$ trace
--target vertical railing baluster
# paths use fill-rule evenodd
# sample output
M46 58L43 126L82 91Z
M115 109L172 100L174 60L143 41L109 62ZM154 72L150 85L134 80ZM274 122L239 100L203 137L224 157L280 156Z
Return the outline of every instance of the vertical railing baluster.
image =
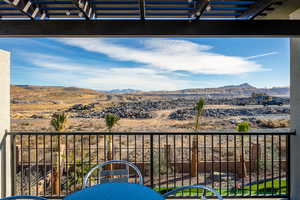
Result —
M281 135L277 136L279 137L278 146L278 152L279 156L278 154L279 160L278 158L279 162L279 171L278 169L279 173L278 175L279 177L279 192L280 196L282 194L281 185L282 187L281 182L281 160L282 162L281 155L282 157L281 152Z
M43 177L44 181L44 183L43 190L44 188L43 195L46 196L46 189L47 191L46 184L47 173L46 175L47 171L46 160L46 137L47 136L43 135L43 161L44 171L43 175L44 173L44 179Z
M252 190L252 144L251 137L252 139L251 135L247 136L249 137L249 173L248 171L249 177L249 184L250 182L249 188L250 186L249 196L253 195L251 194Z
M200 136L196 135L196 164L197 162L196 167L196 172L197 182L197 186L199 183L199 137ZM197 190L197 196L199 196L199 190Z
M81 152L79 153L81 153L80 157L81 171L81 185L83 185L84 177L84 164L83 155L84 157L83 153L84 155L83 142L83 136L82 134L80 139L81 145L81 150L80 148Z
M215 186L214 181L214 137L215 136L211 135L211 170L212 184L211 183L212 188L214 188L214 184Z
M50 138L50 155L51 171L51 182L50 186L51 184L50 190L51 188L51 196L53 196L54 184L53 184L55 180L54 179L53 161L53 136L51 133Z
M15 195L16 191L16 176L17 170L16 172L17 162L18 162L17 159L16 139L16 135L15 133L11 133L10 135L11 143L10 141L11 158L11 191L12 195Z
M169 151L168 146L168 135L166 135L166 143L165 147L167 147L163 150L167 153L165 153L166 157L165 160L166 158L166 180L167 178L166 182L167 190L169 190L169 153L168 149Z
M176 137L177 136L173 135L173 174L174 178L173 176L174 183L173 181L174 187L175 189L176 187L176 180L177 182L176 175Z
M227 181L226 186L227 189L226 194L227 198L229 195L229 147L228 140L229 142L229 137L230 136L226 135L226 177L227 175L226 179L226 183Z
M20 153L21 159L20 157L21 165L21 175L20 186L21 194L19 195L24 195L24 182L23 184L24 180L23 178L24 174L23 176L24 171L23 158L23 152L24 154L23 149L23 136L21 133L20 140Z
M65 166L66 178L65 177L66 181L66 194L69 194L69 181L68 183L69 177L69 167L68 163L69 165L68 160L68 136L66 133L65 138L65 160L66 158L65 162Z
M266 150L267 152L266 139L266 135L264 135L264 196L266 196L266 191L267 193L266 188L267 184L266 186L266 181L267 177L266 179L267 167L267 155Z
M222 186L221 173L222 175L221 171L222 173L222 163L221 165L222 159L221 161L222 154L221 141L221 137L223 136L219 135L219 192L221 195Z
M245 169L246 171L245 166L244 151L244 135L241 135L241 150L242 154L240 158L241 159L243 159L240 161L242 165L241 168L242 166L242 196L244 196L244 177L246 172Z
M103 152L104 156L103 154L104 158L104 162L107 161L107 146L106 148L107 142L107 136L105 133L103 143ZM127 138L127 142L128 144L128 140Z
M237 193L237 146L236 135L234 135L234 171L235 171L234 175L235 173L234 178L234 189L235 187L234 194L236 197Z
M204 135L204 148L203 146L204 150L203 148L204 154L204 185L207 186L207 175L206 177L207 169L207 148L206 139L206 135ZM204 195L206 195L206 191L205 190Z
M259 144L259 136L257 136L256 139L256 149L257 157L256 157L257 159L256 166L257 164L256 169L257 167L256 178L256 182L258 183L259 181L259 173L260 169L259 171L260 163L260 154L259 149L260 151ZM257 195L261 195L259 193L259 185L260 184L256 184L256 191Z
M144 136L145 136L143 133L142 138L142 170L143 176L146 176L145 171L145 149L144 151L145 147L145 140ZM159 147L160 149L160 146ZM160 165L159 166L160 168Z
M158 177L159 187L159 191L161 191L161 138L160 140L161 136L159 133L158 138Z
M142 138L142 170L143 176L146 176L145 171L145 136L143 133Z
M74 133L73 138L73 169L74 167L73 171L74 169L73 176L74 174L73 181L74 181L73 186L73 193L76 189L76 185L77 179L76 180L77 176L76 178L77 174L77 170L76 155L76 136Z
M28 172L29 170L28 181L28 194L31 195L31 153L30 144L31 146L30 139L30 135L26 138L28 138L28 165L29 169Z
M271 193L273 197L274 195L274 136L272 133L271 138L271 169L272 185L272 189Z
M36 133L35 138L35 150L36 156L35 154L36 163L36 167L35 165L36 169L35 175L36 181L36 196L38 196L39 192L38 193L39 189L38 187L39 183L39 175L38 177L39 173L38 170L39 166L38 159L38 136Z
M181 136L181 186L184 186L184 168L183 170L184 164L184 157L183 159L184 153L184 145L183 147L184 141L183 142L184 138L182 134ZM181 195L182 197L183 195L183 190Z
M61 155L60 157L61 153L61 135L58 135L58 142L57 140L58 146L58 161L57 165L59 166L57 166L58 170L58 184L59 186L58 189L59 187L58 192L58 196L61 197L61 176L62 178L61 173Z
M99 136L97 133L96 138L96 165L100 164L99 163ZM99 172L99 168L98 167L96 172L97 174L97 181L96 179L97 183L98 184L99 184L99 180L100 181L98 176Z
M137 138L135 133L134 138L134 162L136 165L137 161ZM135 172L135 183L137 183L137 176Z
M290 155L291 157L290 148L290 137L291 137L290 135L286 135L286 161L287 159L286 164L286 177L287 181L285 182L287 182L286 186L287 196L290 197L291 186L290 177L291 176L290 169Z
M188 141L189 139L188 144L189 159L189 185L192 185L192 179L191 181L192 177L191 179L192 174L191 170L192 172L191 159L191 136L189 133L188 137ZM191 196L191 188L189 191L189 195Z
M89 154L88 160L88 165L90 170L91 168L91 136L89 133L88 138L88 156ZM91 182L91 177L89 180L89 185L90 187L92 183ZM83 176L85 175L84 173Z
M122 135L119 135L119 160L122 160Z
M130 161L129 156L129 135L127 135L127 160Z
M150 168L151 172L151 176L150 179L151 177L150 183L151 181L151 188L154 188L154 182L153 177L154 179L154 173L153 175L154 171L154 161L153 163L154 156L153 151L154 151L153 147L154 149L153 144L153 134L151 134L150 137L150 162L151 166Z

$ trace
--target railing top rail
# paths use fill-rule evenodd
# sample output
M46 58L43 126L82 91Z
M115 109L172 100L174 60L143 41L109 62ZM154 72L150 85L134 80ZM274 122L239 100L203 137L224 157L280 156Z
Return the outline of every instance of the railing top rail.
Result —
M258 130L246 132L228 131L220 131L190 132L10 132L7 134L12 135L296 135L296 130L290 129L288 130L275 131L273 130Z

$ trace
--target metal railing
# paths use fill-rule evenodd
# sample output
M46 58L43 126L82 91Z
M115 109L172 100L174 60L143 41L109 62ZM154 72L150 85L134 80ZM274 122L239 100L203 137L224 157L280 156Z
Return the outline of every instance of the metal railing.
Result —
M81 189L84 177L90 168L109 159L126 160L132 162L139 167L142 172L145 184L161 193L165 193L175 188L188 185L199 184L212 187L218 191L225 198L288 197L290 189L289 158L289 150L290 136L296 133L292 131L284 132L251 132L245 133L229 132L153 133L139 132L135 133L117 132L113 133L99 132L41 132L13 132L9 133L12 138L13 164L13 190L16 195L37 195L52 198L60 198L77 190ZM176 198L191 198L201 196L201 191L196 189L189 190L177 193ZM138 179L133 174L129 179L135 183Z

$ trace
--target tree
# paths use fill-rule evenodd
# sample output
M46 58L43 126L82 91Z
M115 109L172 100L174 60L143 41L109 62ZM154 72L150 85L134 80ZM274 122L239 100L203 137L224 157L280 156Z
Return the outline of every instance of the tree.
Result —
M108 130L111 134L112 130L112 129L116 124L117 126L118 121L120 120L119 116L110 113L105 116L105 120L106 126ZM112 160L112 153L113 147L112 140L112 136L110 133L108 140L108 149L107 158L108 160Z
M245 133L249 131L250 130L250 126L248 122L245 121L240 123L237 126L237 131L239 132L243 132ZM246 165L244 161L244 157L243 155L244 153L242 148L240 148L240 161L242 166L241 166L243 170L242 175L243 176L245 176L247 173L246 169ZM241 136L240 139L240 143L242 146L242 137L244 136Z
M193 138L192 147L192 161L191 172L191 176L194 177L196 176L198 171L197 154L198 148L197 150L198 142L198 136L194 136ZM205 103L205 102L204 98L200 98L198 102L197 102L195 107L196 111L196 117L194 130L196 133L199 129L200 125L200 119L202 115L204 109Z
M52 180L52 186L53 184L52 191L53 189L53 194L59 194L60 188L60 184L59 179L60 181L58 170L59 167L62 172L63 170L64 163L63 160L64 156L63 154L64 150L64 146L60 141L60 136L59 139L58 139L60 144L58 147L58 151L56 157L56 161L57 165L54 169ZM55 131L62 132L64 131L67 124L67 119L68 119L67 115L63 112L59 112L61 113L54 113L51 118L50 124L54 129Z

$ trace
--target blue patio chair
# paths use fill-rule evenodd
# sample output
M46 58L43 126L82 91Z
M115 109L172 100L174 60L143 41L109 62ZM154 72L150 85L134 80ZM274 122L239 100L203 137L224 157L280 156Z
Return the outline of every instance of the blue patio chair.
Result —
M215 190L209 187L202 185L192 185L190 186L185 186L178 188L175 189L162 195L165 199L171 195L176 194L176 193L181 191L195 188L200 189L202 189L204 193L204 191L210 192L216 197L218 198L216 199L223 200L222 196ZM205 200L206 198L206 197L202 195L201 199Z
M0 200L16 200L20 199L35 200L49 200L43 197L36 196L26 195L21 195L19 196L12 196L3 198Z
M89 179L95 170L100 169L99 173L98 174L98 178L95 180L100 180L100 184L104 183L121 182L129 182L129 176L130 178L129 171L129 167L133 168L137 174L138 176L138 183L142 185L143 185L143 177L141 172L137 166L130 162L122 160L110 160L95 166L90 170L84 178L83 187L84 188L88 187L89 185ZM102 169L106 166L113 164L121 164L126 166L126 169L106 170Z

